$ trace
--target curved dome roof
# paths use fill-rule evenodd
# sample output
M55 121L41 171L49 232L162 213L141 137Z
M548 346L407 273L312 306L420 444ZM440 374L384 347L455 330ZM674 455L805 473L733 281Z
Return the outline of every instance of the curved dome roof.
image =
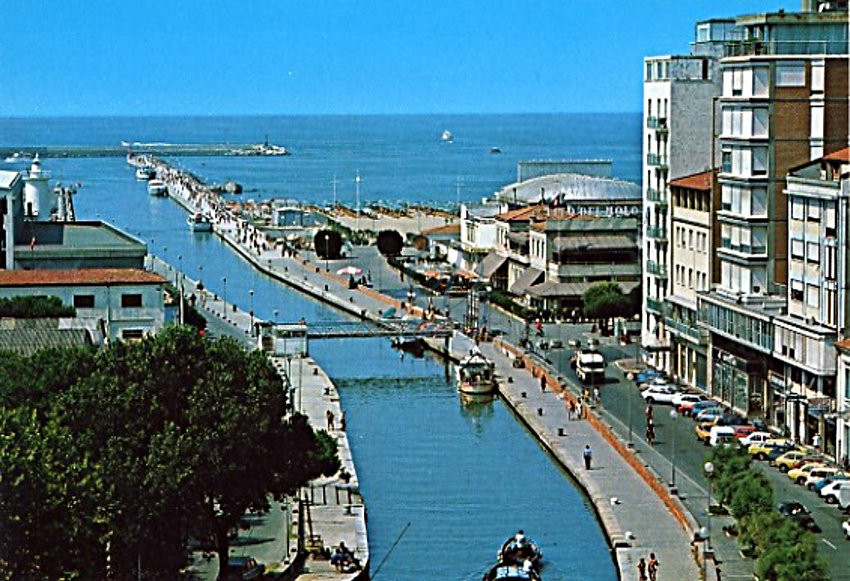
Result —
M513 202L515 200L530 203L541 203L541 192L545 201L548 202L562 195L566 203L573 201L583 201L604 200L617 201L621 200L639 202L643 199L640 186L631 182L612 178L604 178L572 173L562 173L538 177L508 185L502 188L496 195L500 200Z

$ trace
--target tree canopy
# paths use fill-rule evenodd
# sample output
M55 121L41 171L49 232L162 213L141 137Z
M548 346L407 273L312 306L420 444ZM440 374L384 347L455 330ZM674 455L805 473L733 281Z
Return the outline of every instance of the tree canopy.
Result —
M59 297L53 296L17 296L9 298L0 298L0 317L17 318L43 318L76 317L76 311L73 307L64 305Z
M583 295L583 312L586 317L599 320L630 316L634 314L633 300L628 296L624 294L620 285L614 282L603 282L590 287Z
M133 344L115 343L104 351L70 351L66 359L79 365L64 363L61 350L51 353L48 377L34 359L46 364L48 357L14 358L0 365L0 429L0 508L13 525L0 530L0 578L106 578L107 572L118 580L135 578L139 564L149 579L175 579L187 560L187 539L210 539L226 559L228 535L248 509L266 507L270 495L283 495L319 474L333 474L339 468L335 440L323 432L315 433L304 416L291 413L280 378L262 352L247 352L231 339L209 340L188 327L171 326L154 337Z

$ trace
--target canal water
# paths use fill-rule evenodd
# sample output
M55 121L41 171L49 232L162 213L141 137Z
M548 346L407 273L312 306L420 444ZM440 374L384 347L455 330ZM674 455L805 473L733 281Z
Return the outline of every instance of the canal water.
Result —
M493 561L500 542L520 528L540 542L544 551L546 581L609 581L617 577L611 555L590 503L500 401L470 406L461 404L451 377L451 370L431 357L401 359L385 339L314 341L310 352L339 386L354 455L367 507L373 574L386 556L377 578L398 581L430 578L476 580ZM50 159L43 164L53 175L52 182L83 183L76 198L77 219L103 219L144 240L151 251L204 283L207 288L245 309L253 307L258 317L279 320L339 320L343 316L258 273L213 235L191 233L185 224L186 214L172 200L149 197L144 183L135 181L132 170L120 159ZM183 160L202 176L232 177L251 187L253 170L275 160L246 160L238 175L226 176L235 160ZM51 133L42 140L29 139L25 131L5 138L18 143L93 143ZM477 137L481 144L513 139L532 152L535 140L524 134ZM449 175L422 177L421 184L432 180L454 182L454 167ZM261 173L266 189L284 180ZM409 522L409 528L391 553L390 549ZM542 130L542 142L552 137ZM394 170L385 170L389 180Z

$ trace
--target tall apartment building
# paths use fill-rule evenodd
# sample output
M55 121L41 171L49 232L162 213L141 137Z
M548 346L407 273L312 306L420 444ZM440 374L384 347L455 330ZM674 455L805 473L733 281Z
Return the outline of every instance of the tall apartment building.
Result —
M725 43L738 36L733 20L711 20L697 23L695 40L690 55L649 57L644 60L643 198L644 202L643 230L644 248L642 263L644 288L643 311L646 315L642 327L642 345L651 362L668 372L673 372L670 353L670 336L665 316L664 300L675 290L671 277L677 270L672 262L671 241L670 180L707 170L715 165L712 154L713 105L722 88L719 64Z
M799 252L799 230L789 239L786 175L790 169L846 146L848 135L847 5L841 12L822 11L764 14L738 17L735 24L744 32L741 40L727 44L722 62L723 88L720 100L722 127L718 140L722 164L717 179L722 196L714 227L721 232L717 254L720 265L720 280L712 290L698 294L699 323L710 333L708 385L712 394L741 412L753 416L764 416L787 426L795 437L806 439L812 436L812 426L799 418L792 421L776 410L799 396L790 387L801 380L813 394L834 391L830 378L832 363L808 369L805 376L796 364L802 360L799 351L789 352L793 313L788 312L789 292L798 298L800 278L795 274L788 290L789 252ZM821 223L823 205L804 204L805 220ZM807 258L822 260L825 245L813 245L811 250L803 244ZM813 289L811 301L821 304L822 293ZM824 323L824 313L818 310L818 318L810 320L811 325ZM806 232L814 232L814 226L796 226Z

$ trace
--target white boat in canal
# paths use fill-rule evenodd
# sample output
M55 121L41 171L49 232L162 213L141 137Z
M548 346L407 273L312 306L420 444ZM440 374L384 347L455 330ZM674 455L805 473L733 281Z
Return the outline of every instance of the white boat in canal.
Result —
M156 173L155 169L151 167L147 166L141 166L136 169L135 175L136 179L146 181L151 179L155 177Z
M150 195L155 196L163 196L167 195L168 191L168 187L166 183L162 180L158 179L151 179L148 183L148 190Z
M196 212L186 220L187 222L193 232L211 232L213 228L213 224L209 217L201 212Z
M474 350L470 355L462 359L456 368L456 372L458 381L458 389L462 394L479 395L484 395L491 394L495 388L494 365L479 352Z

